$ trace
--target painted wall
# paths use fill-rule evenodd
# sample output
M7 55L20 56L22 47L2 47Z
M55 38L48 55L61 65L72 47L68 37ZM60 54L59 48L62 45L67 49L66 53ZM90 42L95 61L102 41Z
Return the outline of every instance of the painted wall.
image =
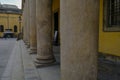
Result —
M100 25L99 30L99 52L113 55L118 56L120 56L120 32L103 32L103 0L100 0L100 22L99 27Z
M52 9L53 13L54 11L59 9L60 5L60 0L53 0L52 5Z
M19 22L19 18L20 14L6 14L0 13L0 25L3 25L4 27L4 32L6 28L7 29L12 29L13 33L14 31L14 25L18 26L17 27L17 32L15 34L17 35L19 32L19 26L20 26ZM0 32L0 37L4 36L3 35L3 32Z

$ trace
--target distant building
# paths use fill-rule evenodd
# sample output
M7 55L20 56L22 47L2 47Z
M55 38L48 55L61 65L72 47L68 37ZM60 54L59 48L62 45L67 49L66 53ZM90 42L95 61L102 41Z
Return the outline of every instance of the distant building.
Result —
M22 14L21 10L22 9L20 9L15 5L4 4L0 4L0 37L4 37L5 34L8 34L8 37L16 37L19 32L21 32L21 12Z

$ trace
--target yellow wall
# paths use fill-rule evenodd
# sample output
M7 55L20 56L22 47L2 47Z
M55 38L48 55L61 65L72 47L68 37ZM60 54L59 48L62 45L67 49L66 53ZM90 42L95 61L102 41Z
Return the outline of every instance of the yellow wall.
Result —
M100 25L99 30L99 52L100 52L113 55L118 56L120 56L120 32L103 32L103 0L100 0L100 22L99 27Z
M53 0L52 5L52 11L54 12L59 9L60 5L60 0Z
M9 29L7 28L12 29L13 32L14 30L14 25L16 25L18 30L17 29L18 32L14 34L18 35L17 34L19 33L19 18L20 14L10 14L0 13L0 25L4 25L4 32L6 28L7 29ZM3 36L3 32L0 32L0 37L2 37ZM9 26L10 27L8 27L8 26Z

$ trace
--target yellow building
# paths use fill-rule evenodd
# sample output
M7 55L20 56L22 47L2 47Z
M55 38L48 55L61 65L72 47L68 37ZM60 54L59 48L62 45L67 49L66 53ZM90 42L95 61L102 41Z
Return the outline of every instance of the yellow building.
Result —
M6 33L11 35L8 36L10 37L16 37L19 32L21 32L21 10L17 8L18 7L14 5L2 4L4 5L0 5L0 37L3 37Z
M120 56L120 13L119 9L120 9L119 3L120 1L118 0L119 1L115 0L100 0L100 10L99 25L99 52L102 53L103 53L116 56Z

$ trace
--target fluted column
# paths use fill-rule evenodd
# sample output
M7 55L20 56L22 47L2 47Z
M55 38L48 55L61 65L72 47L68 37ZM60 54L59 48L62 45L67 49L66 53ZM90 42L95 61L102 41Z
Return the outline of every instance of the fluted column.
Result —
M56 61L55 60L55 59L53 55L52 44L52 32L51 29L52 31L52 26L51 22L52 24L52 18L51 20L52 16L52 14L51 10L52 12L51 6L52 8L51 0L36 0L36 12L37 28L37 58L36 60L37 66L41 66L50 64Z
M29 0L30 2L30 32L29 30L30 34L30 51L31 55L32 53L36 53L37 51L37 42L36 38L37 34L36 29L36 0Z
M97 80L97 62L98 36L99 18L99 0L60 0L60 24L61 42L61 80Z

